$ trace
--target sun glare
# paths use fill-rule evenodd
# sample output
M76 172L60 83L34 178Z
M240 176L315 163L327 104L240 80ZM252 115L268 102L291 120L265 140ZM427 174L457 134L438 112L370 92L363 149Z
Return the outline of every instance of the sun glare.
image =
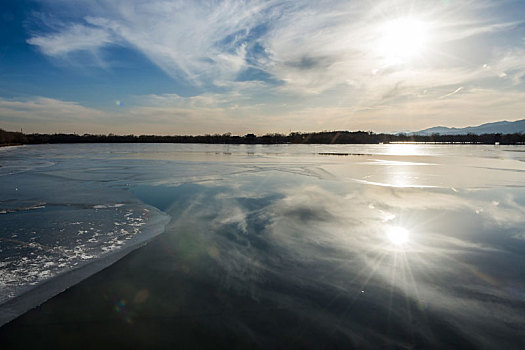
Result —
M409 235L407 230L401 227L397 226L393 226L389 228L388 228L386 232L387 237L391 243L397 246L401 246L407 243L409 238Z
M386 22L380 29L380 38L377 44L377 48L378 54L384 58L390 64L395 64L408 62L418 57L424 52L427 40L427 33L428 27L426 23L420 20L412 18L403 18Z

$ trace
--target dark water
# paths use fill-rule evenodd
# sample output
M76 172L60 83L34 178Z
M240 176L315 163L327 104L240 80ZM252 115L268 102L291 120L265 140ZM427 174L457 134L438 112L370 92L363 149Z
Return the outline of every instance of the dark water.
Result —
M65 348L81 345L87 347L282 348L522 348L525 331L525 166L521 148L405 145L347 146L272 146L148 145L95 145L72 150L57 146L26 157L62 164L61 177L77 183L94 197L111 195L115 203L131 204L170 215L171 219L164 232L117 263L87 279L0 329L0 344L9 347L55 346ZM25 231L46 232L45 209L28 210ZM39 179L59 172L52 166L24 171L23 175ZM14 210L0 217L14 229L25 226L17 221ZM27 148L2 156L8 160L15 155L22 157ZM83 159L76 172L68 170L78 159ZM111 222L102 215L92 220L98 223ZM332 156L318 153L345 153L362 155ZM13 182L22 175L18 173L9 176ZM45 190L33 200L50 195ZM111 207L118 218L120 207ZM73 193L69 201L79 196Z

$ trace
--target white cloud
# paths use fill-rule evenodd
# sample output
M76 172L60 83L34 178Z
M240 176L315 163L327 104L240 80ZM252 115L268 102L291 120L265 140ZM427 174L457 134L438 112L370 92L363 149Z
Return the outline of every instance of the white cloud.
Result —
M136 49L175 80L184 80L200 87L201 96L185 98L173 94L136 97L127 119L139 124L149 118L151 124L143 124L148 131L166 133L159 125L177 120L177 132L197 133L208 132L270 132L287 130L358 129L389 131L411 128L418 129L448 123L452 126L462 126L500 119L521 119L523 94L520 90L525 76L524 49L494 36L516 27L516 20L497 16L498 1L431 2L416 2L407 0L298 2L294 1L163 1L117 0L98 2L43 0L44 10L57 15L41 16L47 30L35 32L28 42L39 47L44 54L64 59L71 53L87 51L102 62L101 50L114 44ZM400 63L388 60L377 46L382 37L382 23L399 17L412 17L424 22L428 32L428 42L424 51L415 60ZM249 69L264 73L271 81L238 81L239 74ZM483 47L467 53L460 50L470 39L489 34ZM123 119L123 114L104 112L108 118Z
M372 130L378 132L396 132L402 130L418 130L439 125L464 127L501 119L512 120L522 119L525 108L525 92L483 88L438 87L424 91L414 92L414 87L405 88L401 85L387 97L372 94L367 100L339 99L340 103L322 96L306 100L300 99L278 103L257 101L256 95L258 87L249 85L241 92L207 94L191 97L184 97L173 94L138 96L124 107L112 110L103 110L85 107L77 103L39 97L22 100L0 99L0 127L13 130L23 127L26 132L75 132L135 134L195 134L231 132L238 135L253 132L260 134L276 132L330 130Z
M38 34L27 41L41 48L44 53L55 56L81 50L93 50L113 43L134 47L171 76L178 79L182 77L196 84L210 83L221 86L234 80L243 69L250 67L259 69L284 82L287 89L318 93L339 85L347 85L349 80L364 85L373 71L388 69L388 64L382 61L374 47L381 38L381 23L400 15L420 18L428 24L432 43L437 47L444 42L463 39L475 35L507 29L517 24L513 22L496 22L492 20L473 18L471 14L487 9L492 2L465 2L461 5L417 4L412 1L384 1L371 3L367 1L344 2L334 1L317 2L235 1L208 2L180 1L115 1L73 4L80 7L83 15L79 22L63 26L56 32ZM249 59L247 55L257 43L265 51ZM73 9L73 5L61 1L47 4ZM400 73L399 67L395 67L395 72Z
M265 21L264 10L272 5L272 2L252 2L224 1L216 3L185 1L110 1L102 4L98 3L81 4L82 10L86 15L78 20L105 34L104 38L98 34L89 41L90 47L101 47L107 45L107 39L111 38L112 42L133 47L142 53L171 76L178 79L182 77L196 84L235 79L237 73L246 66L245 53L245 43L252 27ZM78 25L65 26L57 32L48 34L44 33L30 39L29 43L40 46L43 52L52 56L84 49L76 40L79 35ZM59 2L61 6L71 6L69 3Z
M62 56L74 51L95 51L102 47L109 45L113 42L111 34L104 30L99 28L88 27L80 24L74 24L67 29L66 31L47 35L31 37L28 41L28 43L40 47L44 54L51 56Z
M384 131L395 131L396 125L404 124L407 129L414 130L420 130L431 126L444 125L455 127L465 127L498 120L516 120L524 118L525 102L525 92L515 91L502 91L498 89L491 89L474 88L461 90L461 94L455 94L443 99L439 98L442 90L438 89L419 98L409 98L389 104L385 104L360 114L360 123L372 125L377 121L377 128L372 127L373 131L381 127L382 121L386 121L389 127Z
M138 99L139 105L115 111L107 111L83 106L78 103L40 97L34 97L26 99L8 99L0 98L0 128L8 130L18 130L23 127L24 132L54 133L58 132L71 133L87 133L148 134L174 135L234 132L240 134L252 132L254 127L264 125L264 120L260 119L253 124L247 124L242 120L255 112L255 120L261 115L256 106L245 106L229 105L228 98L223 95L210 95L191 97L181 97L177 95L156 95L144 96Z
M0 99L0 114L5 117L26 118L31 118L35 120L42 119L49 121L73 122L85 119L87 117L99 117L101 113L93 109L84 107L76 103L41 97L38 97L26 100L20 100Z
M54 99L41 97L33 97L28 99L20 100L0 98L0 127L9 130L16 130L23 128L24 132L47 132L51 133L60 132L76 132L80 133L89 132L102 132L104 125L107 125L110 119L107 114L99 110L85 107L76 103Z

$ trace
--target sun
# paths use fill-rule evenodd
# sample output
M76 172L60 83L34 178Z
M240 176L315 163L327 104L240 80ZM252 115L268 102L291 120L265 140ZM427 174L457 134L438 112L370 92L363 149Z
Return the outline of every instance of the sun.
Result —
M426 47L428 36L428 24L421 20L414 18L401 18L389 21L380 26L379 33L379 39L376 44L377 54L389 64L397 64L406 63L420 57L424 52Z
M392 226L387 229L386 233L387 237L390 242L391 243L397 246L401 246L407 243L409 238L408 230L402 227L396 226Z

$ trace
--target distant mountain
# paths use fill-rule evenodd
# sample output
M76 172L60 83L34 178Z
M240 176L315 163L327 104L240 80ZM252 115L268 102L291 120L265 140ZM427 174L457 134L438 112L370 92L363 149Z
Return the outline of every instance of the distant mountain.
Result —
M507 121L502 121L484 124L477 126L471 126L463 128L451 128L442 126L434 127L410 133L416 135L426 135L439 134L443 135L474 134L485 134L500 133L504 134L525 133L525 119L511 122Z

